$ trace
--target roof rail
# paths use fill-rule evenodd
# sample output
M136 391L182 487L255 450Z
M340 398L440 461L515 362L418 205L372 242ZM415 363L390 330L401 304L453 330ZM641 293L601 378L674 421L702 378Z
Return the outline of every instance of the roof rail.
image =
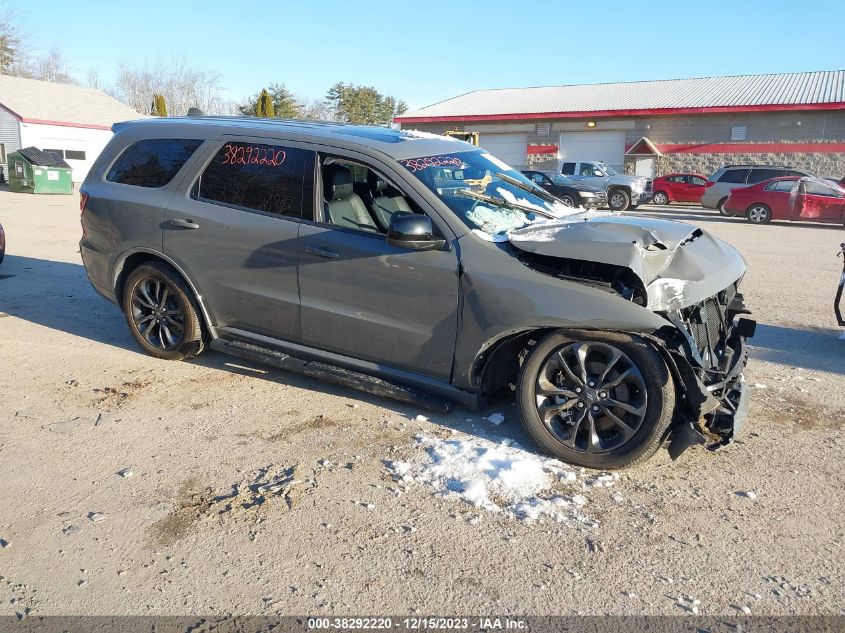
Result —
M751 168L753 167L772 168L772 167L790 169L794 169L794 167L790 165L783 165L761 164L728 164L723 166L723 168L747 167Z

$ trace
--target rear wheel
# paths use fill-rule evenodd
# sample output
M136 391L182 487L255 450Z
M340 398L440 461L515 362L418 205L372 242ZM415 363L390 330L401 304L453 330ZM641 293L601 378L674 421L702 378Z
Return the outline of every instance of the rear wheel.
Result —
M764 224L771 222L771 211L766 205L760 204L755 204L748 208L746 212L746 218L749 223Z
M721 215L725 215L725 216L729 215L725 208L725 204L727 200L727 198L722 198L717 205L717 208Z
M608 198L608 203L611 210L616 211L624 211L630 206L630 196L624 189L616 189L610 191Z
M657 191L654 195L652 200L654 204L661 205L665 205L669 203L669 199L667 194L662 191Z
M660 354L645 342L629 335L585 332L578 335L558 332L538 343L523 363L519 379L518 401L523 425L530 436L544 451L565 462L592 468L622 468L647 459L659 448L671 423L675 402L674 386L667 368Z
M199 318L200 310L193 293L173 268L162 263L154 262L141 265L131 272L124 286L123 301L123 310L131 332L138 343L149 355L166 360L180 360L199 354L203 349L202 330Z

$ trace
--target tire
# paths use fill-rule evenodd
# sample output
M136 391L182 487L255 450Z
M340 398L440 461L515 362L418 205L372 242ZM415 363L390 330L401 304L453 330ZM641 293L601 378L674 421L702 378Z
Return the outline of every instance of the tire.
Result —
M669 199L667 194L663 191L659 191L654 193L652 200L653 204L660 205L665 205L669 204Z
M578 206L575 200L571 195L565 194L560 197L561 202L568 207L573 207Z
M718 210L721 215L726 216L731 215L726 211L725 207L725 205L727 198L728 197L725 197L720 200L717 205Z
M772 218L771 211L766 205L758 203L750 206L747 210L745 216L748 222L756 224L766 224L770 222Z
M192 291L173 268L163 263L149 262L139 266L130 273L124 285L122 306L131 333L143 350L151 356L166 360L182 360L199 354L203 348L203 331L199 316L200 310Z
M624 211L630 206L630 196L624 189L614 189L609 192L608 197L608 204L610 209L614 211Z
M661 355L645 341L626 334L590 332L566 332L558 331L541 340L528 355L520 370L517 398L523 426L532 439L544 452L570 464L599 469L619 469L644 461L656 452L668 434L675 406L674 382ZM588 382L583 383L578 358L578 350L585 350L585 363ZM567 375L560 358L565 360L571 371ZM590 424L599 443L591 441ZM603 378L609 388L602 390L599 381ZM626 410L612 404L624 404L635 411ZM613 421L607 411L618 418Z

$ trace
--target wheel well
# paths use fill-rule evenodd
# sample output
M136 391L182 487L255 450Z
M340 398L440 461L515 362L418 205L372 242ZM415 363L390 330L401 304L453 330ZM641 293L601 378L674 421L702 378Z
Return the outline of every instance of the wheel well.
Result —
M654 190L653 196L655 196L660 193L664 194L667 198L669 197L668 192L664 191L666 190L659 189L655 191Z
M630 196L631 190L630 186L624 185L620 185L612 185L608 187L608 193L619 190L623 191Z
M477 358L475 374L478 378L481 394L485 398L493 395L517 380L525 351L535 343L559 328L541 328L520 332L504 337L492 345Z
M752 208L757 207L762 207L769 211L770 211L770 209L767 204L761 203L753 203L746 208L746 215Z
M152 253L141 252L132 254L125 259L115 281L115 294L119 307L123 310L123 292L126 281L131 272L144 263L153 262L160 263L170 268L185 284L193 293L200 308L198 317L203 331L203 338L208 339L213 336L213 329L210 324L209 316L199 296L190 282L176 267L165 259Z

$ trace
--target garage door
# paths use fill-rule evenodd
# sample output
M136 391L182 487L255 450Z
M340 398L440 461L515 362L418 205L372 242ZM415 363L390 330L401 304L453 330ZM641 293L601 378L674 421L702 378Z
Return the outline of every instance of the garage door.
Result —
M624 162L625 142L625 131L585 131L583 132L563 132L560 136L560 156L562 160L570 162L575 161L601 161L616 169L621 171Z
M481 134L479 137L479 146L504 162L517 169L524 167L526 162L527 144L527 133L494 134Z

